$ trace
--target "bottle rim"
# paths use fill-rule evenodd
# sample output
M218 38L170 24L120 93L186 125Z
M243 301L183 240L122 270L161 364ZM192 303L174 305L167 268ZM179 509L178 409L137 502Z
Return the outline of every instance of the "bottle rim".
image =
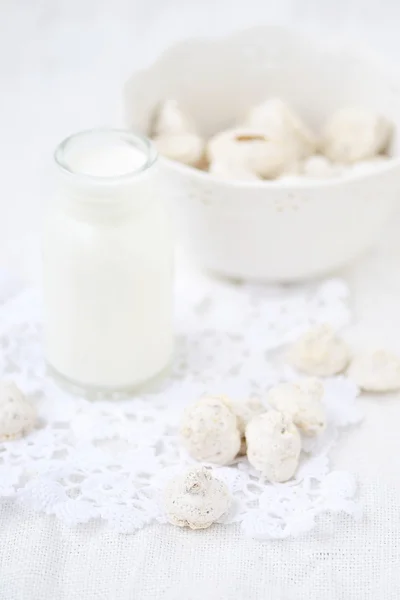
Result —
M54 159L58 168L63 174L77 182L102 185L110 185L124 183L128 183L144 173L157 161L158 155L157 151L151 141L144 136L124 129L104 128L93 128L74 133L62 140L56 148L54 152ZM117 175L94 175L77 170L70 163L67 157L68 151L73 144L84 142L95 136L99 136L99 138L108 138L112 141L121 141L144 153L144 162L139 167Z

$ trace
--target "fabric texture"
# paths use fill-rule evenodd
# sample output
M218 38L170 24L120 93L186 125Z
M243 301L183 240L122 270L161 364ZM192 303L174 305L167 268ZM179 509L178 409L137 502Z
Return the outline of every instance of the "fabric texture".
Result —
M155 600L162 599L187 600L206 597L221 600L397 600L400 587L399 565L400 561L400 444L398 430L400 407L398 393L379 396L362 395L360 401L365 413L363 423L344 436L331 455L335 469L351 471L358 480L358 497L364 508L363 520L358 522L344 515L320 516L318 528L293 540L256 541L245 538L237 525L219 526L200 532L182 530L166 525L150 526L132 535L115 534L98 521L70 528L52 517L38 515L14 503L0 501L0 599L5 600L87 600ZM389 227L380 246L342 274L351 289L355 322L345 333L353 347L382 346L400 353L400 313L398 309L400 242L397 233L400 220L398 214Z
M400 578L398 567L400 559L400 526L398 512L399 496L389 486L373 484L363 484L361 492L365 506L365 519L361 524L346 516L322 517L318 530L294 541L258 542L244 538L237 525L217 526L208 530L194 532L164 525L152 526L129 536L108 532L102 525L95 523L70 529L53 518L39 516L7 502L1 506L0 527L2 546L0 564L0 597L5 600L41 600L45 599L71 600L200 600L205 597L211 600L374 600L397 600Z

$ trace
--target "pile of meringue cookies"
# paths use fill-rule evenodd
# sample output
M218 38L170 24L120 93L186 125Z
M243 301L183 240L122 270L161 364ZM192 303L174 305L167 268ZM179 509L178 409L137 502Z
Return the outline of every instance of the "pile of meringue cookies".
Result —
M223 396L203 397L185 410L180 429L180 441L193 459L207 464L232 465L244 455L265 482L286 482L295 475L299 463L302 446L301 436L318 436L326 427L326 417L323 402L324 386L320 379L344 373L366 392L381 393L400 390L400 358L384 350L352 355L348 345L327 325L316 325L296 341L288 353L288 362L298 371L309 376L294 383L282 383L269 390L265 404L255 399L237 403ZM204 529L220 519L230 508L232 499L225 483L214 477L209 467L193 467L172 479L167 485L164 492L165 513L172 524L193 529ZM35 403L12 382L2 381L0 385L0 442L8 442L24 436L34 429L38 421Z
M180 431L181 442L191 457L197 461L219 465L232 465L241 457L247 455L247 460L265 482L281 483L290 480L295 474L298 467L302 448L302 436L317 436L326 428L326 416L323 403L324 387L320 379L344 373L363 391L381 393L400 390L400 358L384 350L360 353L353 356L347 344L327 325L317 325L304 334L290 349L287 360L296 370L309 376L294 383L281 383L268 391L265 405L257 399L240 402L235 402L224 396L206 396L187 408L183 416ZM212 475L212 471L203 466L199 468L192 468L172 479L165 489L164 501L167 518L172 524L193 529L204 529L220 519L229 509L231 500L227 486Z
M278 98L271 98L249 110L238 123L206 140L200 135L193 118L183 112L176 100L170 98L159 104L153 116L149 134L161 155L173 160L208 172L213 175L226 180L258 181L265 180L290 180L294 178L330 179L356 173L364 173L372 171L389 159L387 155L394 128L392 123L385 117L368 109L353 107L340 109L329 117L318 136L309 128L288 104Z

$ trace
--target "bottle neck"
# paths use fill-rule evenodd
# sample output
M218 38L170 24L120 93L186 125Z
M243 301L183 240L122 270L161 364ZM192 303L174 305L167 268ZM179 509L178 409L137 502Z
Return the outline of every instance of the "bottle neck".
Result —
M63 182L59 185L57 197L58 209L75 219L98 223L125 220L131 218L138 218L148 211L153 209L159 200L159 195L156 189L156 182L147 176L131 183L112 186L100 186L80 185L73 182Z
M155 187L157 183L157 153L149 140L127 131L100 129L80 132L65 139L56 149L55 157L58 173L58 208L73 218L99 222L123 218L142 214L155 204L158 195Z

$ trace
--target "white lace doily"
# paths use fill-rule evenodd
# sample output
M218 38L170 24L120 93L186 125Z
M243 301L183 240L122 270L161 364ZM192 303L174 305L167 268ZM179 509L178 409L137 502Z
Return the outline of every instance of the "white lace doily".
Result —
M192 462L179 445L177 430L183 407L205 393L226 393L237 399L253 395L264 397L269 386L294 376L279 357L279 348L315 322L329 322L338 329L349 321L346 284L339 280L328 280L321 284L300 287L239 285L210 279L190 272L177 281L177 352L172 372L160 391L127 400L90 402L60 389L46 373L41 344L41 302L39 293L31 288L16 293L12 284L0 276L0 293L12 295L0 308L0 378L12 379L37 402L40 419L39 427L24 439L0 444L0 497L10 497L72 525L102 518L114 531L130 533L154 521L166 522L160 500L166 480ZM226 481L234 496L234 507L223 523L240 522L245 534L262 539L293 536L313 528L318 514L328 511L343 511L357 516L360 512L355 496L355 483L349 473L330 470L328 455L341 429L360 420L361 414L356 404L357 388L345 378L338 377L326 381L325 403L328 411L328 426L324 435L312 442L305 441L302 463L294 481L277 485L263 483L244 458L236 466L215 468L215 474Z

